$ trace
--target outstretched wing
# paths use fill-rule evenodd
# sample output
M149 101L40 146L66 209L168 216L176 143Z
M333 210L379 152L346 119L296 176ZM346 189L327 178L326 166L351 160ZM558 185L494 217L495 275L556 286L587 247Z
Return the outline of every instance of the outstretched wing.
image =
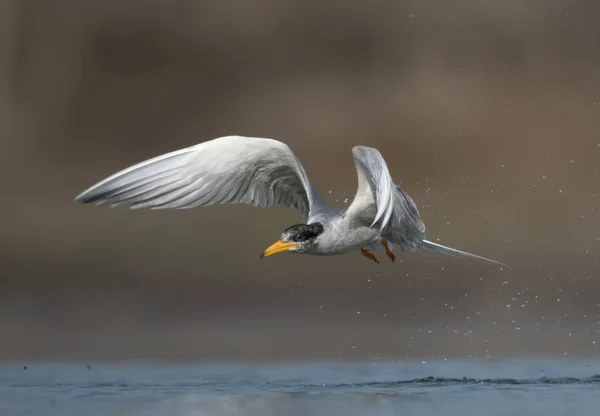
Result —
M312 187L301 164L286 144L273 139L236 136L226 136L166 154L137 164L113 175L93 186L76 197L76 201L84 203L98 203L112 206L123 205L133 208L163 209L167 208L180 209L218 204L241 203L264 207L280 204L297 209L304 217L308 217L312 205L321 203L320 197Z
M377 149L361 146L356 146L352 150L357 172L358 182L357 192L353 201L347 210L347 215L353 216L365 222L369 222L371 227L379 222L380 231L384 229L388 223L394 211L394 198L395 186L393 182L386 163L381 154Z

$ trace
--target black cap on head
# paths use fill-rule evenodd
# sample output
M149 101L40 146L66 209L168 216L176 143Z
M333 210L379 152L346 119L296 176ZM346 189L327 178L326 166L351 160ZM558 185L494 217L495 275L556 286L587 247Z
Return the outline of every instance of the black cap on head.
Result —
M286 241L295 242L299 243L310 240L315 238L322 233L323 233L324 229L323 225L317 222L310 224L297 224L288 228L283 232L283 236Z

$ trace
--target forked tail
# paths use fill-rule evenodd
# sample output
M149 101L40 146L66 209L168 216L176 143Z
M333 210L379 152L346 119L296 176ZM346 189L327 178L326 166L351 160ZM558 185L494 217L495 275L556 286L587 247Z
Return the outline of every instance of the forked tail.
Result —
M464 257L483 260L508 268L511 267L507 265L494 260L452 248L441 245L427 240L423 240L421 247L424 249L457 257Z

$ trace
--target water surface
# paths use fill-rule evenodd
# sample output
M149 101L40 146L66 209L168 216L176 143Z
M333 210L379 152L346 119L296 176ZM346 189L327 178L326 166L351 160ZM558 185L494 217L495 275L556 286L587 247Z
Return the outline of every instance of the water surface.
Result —
M600 361L513 360L492 362L482 362L474 360L439 361L347 363L316 362L308 363L264 364L219 363L215 364L160 364L114 363L69 364L27 363L8 363L0 365L0 415L7 415L213 415L439 415L572 415L595 414L600 406Z

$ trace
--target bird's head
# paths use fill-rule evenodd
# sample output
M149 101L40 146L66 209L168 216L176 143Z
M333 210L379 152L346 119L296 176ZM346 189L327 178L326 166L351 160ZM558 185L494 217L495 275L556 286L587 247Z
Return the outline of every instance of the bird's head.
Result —
M261 255L261 259L278 253L288 251L296 253L307 254L315 251L318 242L319 236L323 233L324 229L323 225L318 222L308 224L298 224L285 229L281 236L281 239L266 249Z

